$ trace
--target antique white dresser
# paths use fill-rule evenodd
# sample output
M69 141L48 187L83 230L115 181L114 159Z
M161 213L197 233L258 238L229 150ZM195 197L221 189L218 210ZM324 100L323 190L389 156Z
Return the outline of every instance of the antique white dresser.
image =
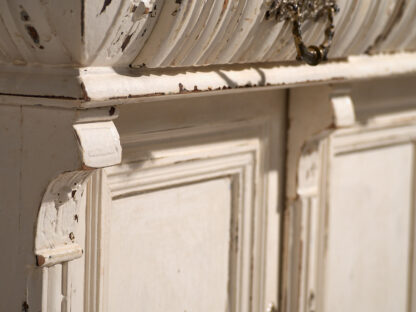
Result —
M0 0L0 312L130 312L416 312L416 51L416 0Z

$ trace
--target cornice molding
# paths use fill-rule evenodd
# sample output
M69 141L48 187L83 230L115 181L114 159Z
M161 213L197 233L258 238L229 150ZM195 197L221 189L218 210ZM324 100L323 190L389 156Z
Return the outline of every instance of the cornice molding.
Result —
M290 22L281 22L266 18L266 13L270 8L272 0L218 0L206 1L184 0L180 1L166 0L92 0L72 1L44 0L40 1L22 0L5 0L0 3L0 64L34 64L87 67L94 66L127 67L141 67L144 63L147 68L180 67L246 63L294 61L296 55ZM341 10L335 19L335 36L329 57L336 58L366 53L395 52L411 51L416 49L416 1L394 0L364 1L360 0L336 0ZM309 21L303 27L304 38L307 44L317 44L322 40L325 23Z
M186 68L150 70L142 69L120 69L108 67L63 68L36 66L19 66L7 65L0 67L0 104L37 105L72 108L88 108L123 104L135 102L141 102L173 96L198 96L207 92L215 92L219 90L229 92L239 91L242 87L248 90L267 87L282 88L329 83L335 83L365 79L388 77L395 75L416 75L416 53L399 53L369 56L363 55L335 61L327 62L315 67L302 64L256 64Z

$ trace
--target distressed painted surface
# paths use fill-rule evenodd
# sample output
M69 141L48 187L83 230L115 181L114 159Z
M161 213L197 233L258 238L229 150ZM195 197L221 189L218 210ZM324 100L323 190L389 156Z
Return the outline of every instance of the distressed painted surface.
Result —
M414 224L414 150L412 143L353 152L338 156L331 162L330 191L328 229L327 256L325 270L325 295L323 299L323 312L336 311L342 312L353 311L361 312L372 311L388 312L393 311L412 311L409 305L409 283L413 265L410 256L414 247L414 240L411 229Z
M126 66L130 64L136 67L198 66L212 64L267 62L294 60L295 52L289 23L278 23L272 19L266 19L266 13L270 6L271 0L216 0L210 1L180 0L93 0L71 1L55 0L35 2L30 0L1 0L0 7L0 59L3 63L100 66ZM335 25L336 35L330 57L339 57L370 52L416 50L415 16L416 8L414 1L396 0L365 1L357 0L337 0L342 11L336 16ZM311 44L318 44L323 36L324 22L304 24L305 41Z
M416 121L414 85L415 77L355 82L344 89L330 91L327 87L291 90L288 166L286 191L288 202L285 218L289 221L285 225L287 258L284 262L283 303L287 311L414 311L416 307L415 209L414 197ZM349 100L345 102L347 93Z
M50 183L43 197L39 213L36 232L35 251L37 258L37 265L42 266L49 266L81 257L83 251L78 240L74 234L79 221L78 216L80 207L84 194L84 183L93 172L92 168L100 168L117 164L121 162L121 149L119 135L112 121L104 122L80 123L73 125L77 135L76 139L79 144L80 159L83 167L71 172L63 173Z
M231 307L228 297L229 265L229 250L234 244L230 245L231 239L231 220L233 208L231 197L232 181L228 178L220 178L215 180L170 188L135 196L130 196L114 201L111 210L111 228L109 254L109 290L108 311L129 310L133 301L141 310L158 312L171 311L179 312L188 311L226 311Z
M99 176L94 176L89 195L91 199L88 210L93 218L87 231L86 266L85 272L86 288L86 311L125 309L134 301L135 306L156 311L190 311L194 308L203 311L264 311L269 303L277 304L278 282L279 211L282 162L278 151L283 149L284 91L267 91L262 93L262 102L253 94L239 95L237 104L233 95L217 95L213 104L211 97L205 97L196 102L192 99L154 102L139 106L127 105L120 110L120 118L116 125L120 132L123 149L123 164L102 170Z
M47 270L39 267L36 259L36 231L46 245L37 246L40 250L46 248L50 251L56 248L58 258L62 256L59 243L71 242L68 230L76 221L73 214L76 205L81 205L79 184L75 185L73 179L60 179L62 173L75 172L83 169L82 156L73 125L79 122L92 123L102 120L114 119L108 113L108 109L103 110L85 111L54 109L45 110L39 107L15 106L1 105L0 110L1 114L0 133L1 150L0 183L0 242L4 256L1 261L0 304L0 311L19 311L26 305L35 311L48 311L41 306L48 304L42 299L47 297ZM45 194L49 184L52 192ZM55 208L63 208L69 202L68 210ZM68 256L62 258L57 262L68 260ZM40 212L41 206L50 208ZM76 189L76 200L71 196ZM61 235L65 241L55 239ZM54 280L52 272L49 277ZM45 257L49 259L50 253ZM50 288L54 287L52 281Z
M74 108L86 108L152 101L171 95L188 96L201 96L205 92L221 92L240 93L242 88L253 90L266 87L285 88L328 83L338 83L363 79L381 78L396 75L408 75L416 73L416 53L399 53L390 55L369 55L351 56L346 60L329 62L315 67L302 64L283 65L275 64L239 65L193 69L168 69L164 70L122 69L107 67L92 67L76 69L68 68L50 68L30 66L8 66L0 67L0 104L42 105L47 106ZM106 109L109 115L112 108Z
M109 261L101 254L109 251L113 263L119 261L106 243L124 239L107 231L111 225L103 207L110 207L123 197L133 197L129 215L118 216L125 222L138 213L133 207L169 201L186 217L191 209L190 190L202 193L196 206L203 211L206 220L197 220L200 225L215 223L207 211L207 201L213 201L214 217L229 220L230 206L210 199L216 194L225 201L240 200L241 211L248 212L239 224L241 246L235 271L220 267L214 283L222 284L212 292L234 304L235 311L264 311L271 302L288 311L324 311L325 304L331 308L342 300L338 285L351 277L337 271L340 264L362 274L351 282L364 292L375 293L371 283L381 270L385 282L395 285L397 302L391 303L386 285L378 286L384 301L347 299L344 306L354 310L357 301L368 309L414 309L416 272L410 264L416 257L411 244L414 240L414 225L405 224L412 208L411 192L415 134L414 81L410 78L375 82L363 90L355 83L356 98L338 94L334 100L330 86L292 93L289 101L300 103L290 121L291 133L287 155L284 143L286 94L283 90L247 92L238 88L275 86L279 88L409 74L416 73L416 53L368 56L362 54L416 50L416 2L408 0L353 1L339 0L342 12L336 16L336 35L330 57L347 57L312 68L294 63L264 63L294 60L295 52L289 24L264 19L270 0L193 1L155 0L138 1L94 0L74 1L52 0L2 0L0 4L0 141L2 148L0 170L0 226L3 257L0 261L1 278L13 282L7 285L0 283L0 310L44 311L103 311L108 293ZM360 197L360 189L354 192L353 204L368 210L357 223L360 229L369 230L369 237L361 240L362 244L351 244L350 236L337 230L350 225L356 217L345 204L349 198L341 189L365 181L371 194L381 191L383 196ZM91 167L100 167L119 163L121 155L117 134L104 127L104 132L89 125L117 118L116 108L84 109L100 106L131 103L141 105L123 105L124 116L116 123L125 150L122 165L107 170L88 187L89 197L80 197ZM283 170L282 161L286 156L288 160L287 187L288 207L285 211L286 232L280 233L280 210ZM385 241L392 247L396 236L398 254L390 255L386 247L378 242L366 249L370 238L377 239L378 228L369 226L374 213L378 223L386 224ZM304 24L305 40L309 43L321 42L323 23ZM224 254L228 224L222 223L216 238L224 261L233 253ZM352 147L360 149L360 159L343 164L337 153L351 152ZM338 262L337 256L344 251L336 241L345 242L352 257ZM379 257L387 259L386 272L370 264ZM375 174L391 163L396 166L385 170L389 180L375 179ZM229 175L238 177L239 192L230 191ZM384 143L394 149L389 162L383 161ZM397 202L388 192L392 180L401 198ZM362 273L352 261L370 252L361 264L366 268ZM372 150L371 167L362 164L368 155L361 150ZM342 178L327 175L329 161ZM358 168L364 177L356 181L350 166ZM333 136L342 127L354 128L343 136ZM224 295L226 274L234 287ZM193 272L197 272L201 254L192 261ZM287 245L280 251L280 234L285 235ZM223 94L200 95L200 91L219 91ZM400 171L407 171L407 181L401 179ZM163 239L172 239L169 233L159 233ZM338 211L327 217L327 207ZM146 220L160 215L152 210ZM123 230L139 231L134 224ZM164 96L163 100L148 99L152 96ZM141 267L132 273L148 273ZM177 199L178 194L188 198L185 202ZM285 259L280 272L279 263L284 255ZM399 209L390 209L393 204L401 204ZM408 258L409 266L405 268L403 258ZM325 283L333 287L326 293ZM391 220L395 220L398 230L391 225ZM328 230L326 219L334 226ZM125 247L119 253L130 253ZM404 273L409 276L404 286Z
M1 0L0 6L0 104L38 104L62 107L93 107L143 101L155 96L195 93L228 89L273 86L281 87L305 84L378 77L416 72L416 30L416 5L414 1L398 0L363 1L359 0L337 0L341 10L335 19L335 38L329 55L333 60L314 69L295 62L295 49L290 22L279 22L266 16L272 0L214 0L210 1L182 0L92 0L72 1L54 0L34 2L29 0ZM325 23L306 21L303 29L306 44L316 44L322 41ZM363 53L372 53L397 52L369 57ZM36 97L38 101L33 101L30 96Z

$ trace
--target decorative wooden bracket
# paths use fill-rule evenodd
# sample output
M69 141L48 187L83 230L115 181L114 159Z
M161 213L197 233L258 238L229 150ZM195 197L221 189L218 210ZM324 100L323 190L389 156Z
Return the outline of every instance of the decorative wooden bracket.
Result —
M93 169L101 168L121 163L121 147L118 133L112 121L97 122L79 123L72 126L78 142L81 162L79 169L61 174L50 183L43 197L38 217L35 244L35 252L38 266L50 266L75 259L81 257L83 250L77 242L76 232L79 210L82 205L85 195L85 181L94 171Z

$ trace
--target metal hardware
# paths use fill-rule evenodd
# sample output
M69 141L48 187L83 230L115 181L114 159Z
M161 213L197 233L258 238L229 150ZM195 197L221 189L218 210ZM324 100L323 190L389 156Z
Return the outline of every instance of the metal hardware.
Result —
M274 304L272 303L270 303L266 311L267 312L277 312L277 310Z
M314 66L318 65L322 61L327 60L327 56L331 45L334 34L334 16L339 10L335 0L274 0L271 5L270 9L266 13L266 19L270 19L273 15L278 22L288 20L292 21L292 34L293 34L297 52L297 59L305 61L308 64ZM305 20L310 19L318 20L323 17L327 17L327 25L325 31L325 40L318 46L314 45L306 46L302 38L301 25Z

